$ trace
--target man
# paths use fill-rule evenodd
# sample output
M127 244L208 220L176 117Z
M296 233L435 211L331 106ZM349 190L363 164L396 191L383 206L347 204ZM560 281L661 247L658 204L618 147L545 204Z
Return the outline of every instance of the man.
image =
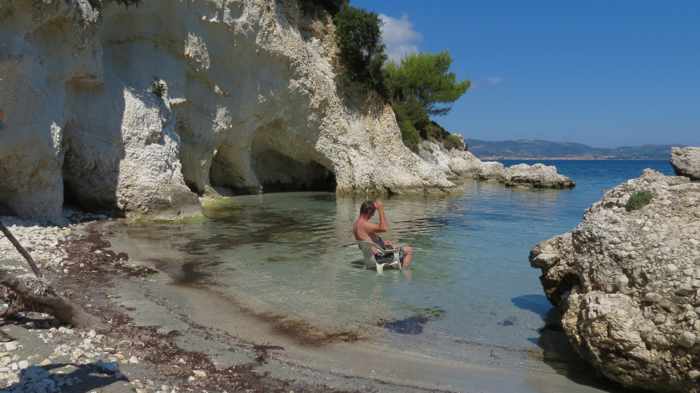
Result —
M385 215L383 203L378 200L374 201L367 201L363 202L360 208L359 216L353 225L353 232L356 240L361 241L370 241L376 244L383 249L393 249L393 244L389 241L384 240L377 234L385 232L389 229L388 222ZM399 255L402 268L409 267L412 261L413 255L413 249L409 246L404 246L399 249ZM379 219L379 224L372 223L370 220L376 211L378 211Z

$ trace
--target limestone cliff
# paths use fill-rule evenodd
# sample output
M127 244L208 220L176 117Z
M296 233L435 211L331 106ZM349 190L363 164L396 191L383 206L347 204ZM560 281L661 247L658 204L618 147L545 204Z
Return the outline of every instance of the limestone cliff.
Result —
M452 188L443 171L409 151L402 143L393 111L387 106L343 94L338 88L333 26L328 17L311 18L302 14L296 0L149 0L128 8L110 0L7 0L0 3L0 110L5 115L0 124L0 202L20 216L58 217L66 198L85 207L148 212L196 204L197 196L217 187L250 191L285 189L336 189L340 193L369 192L422 192Z

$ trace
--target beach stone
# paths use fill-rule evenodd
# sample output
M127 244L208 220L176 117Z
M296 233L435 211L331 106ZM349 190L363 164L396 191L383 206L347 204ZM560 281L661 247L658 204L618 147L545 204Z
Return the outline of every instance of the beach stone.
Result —
M629 387L662 392L700 393L700 386L691 375L700 363L700 342L697 337L698 315L695 309L700 302L700 294L692 286L700 261L700 222L694 214L700 206L700 183L693 183L686 177L665 176L658 172L647 170L639 178L627 181L609 191L585 213L583 220L573 231L542 242L531 250L530 264L542 271L541 281L545 294L560 311L562 326L575 350L607 377ZM632 194L640 191L652 192L650 204L628 212L626 205Z
M673 146L672 151L671 163L677 175L681 176L685 176L697 181L700 180L700 147L687 147L681 148Z

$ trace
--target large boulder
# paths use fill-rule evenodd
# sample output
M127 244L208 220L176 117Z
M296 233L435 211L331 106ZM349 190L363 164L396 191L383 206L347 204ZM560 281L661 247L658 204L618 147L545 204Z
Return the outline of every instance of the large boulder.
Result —
M506 175L506 168L502 163L498 162L482 162L479 168L477 176L478 179L484 181L492 181L505 182L507 178Z
M475 155L468 151L457 149L448 149L449 163L449 167L451 171L460 176L478 176L482 162Z
M671 163L677 175L689 177L693 180L700 180L700 147L683 147L685 148L674 147L672 150L672 154Z
M507 186L518 187L548 188L572 188L576 185L571 179L563 175L559 174L556 167L538 163L533 165L523 164L519 164L508 167L505 173L505 183Z
M647 169L642 176L618 186L608 192L585 213L583 220L573 231L541 243L532 250L530 257L531 265L542 270L541 279L546 295L561 311L563 328L576 351L608 377L627 386L662 392L700 393L700 183L693 183L684 177L669 177Z

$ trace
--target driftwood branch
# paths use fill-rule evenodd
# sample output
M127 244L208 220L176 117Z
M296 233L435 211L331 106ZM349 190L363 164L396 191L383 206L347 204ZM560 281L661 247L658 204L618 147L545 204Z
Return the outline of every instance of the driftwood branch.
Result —
M0 284L12 290L21 300L25 304L37 311L47 313L52 315L61 322L69 324L79 328L100 328L102 324L100 320L84 311L81 307L58 295L52 287L47 282L42 279L30 277L32 276L19 277L5 271L0 270Z
M80 328L93 328L100 329L104 326L99 319L89 314L80 306L57 294L48 282L43 279L41 273L32 257L7 228L0 221L0 230L14 246L27 262L36 276L17 276L5 271L0 270L0 285L5 286L17 295L22 303L37 311L53 315L59 321Z
M42 277L42 274L38 268L35 262L31 256L26 250L19 242L10 231L1 221L0 223L0 232L2 232L24 258L27 262L34 273L38 277Z

